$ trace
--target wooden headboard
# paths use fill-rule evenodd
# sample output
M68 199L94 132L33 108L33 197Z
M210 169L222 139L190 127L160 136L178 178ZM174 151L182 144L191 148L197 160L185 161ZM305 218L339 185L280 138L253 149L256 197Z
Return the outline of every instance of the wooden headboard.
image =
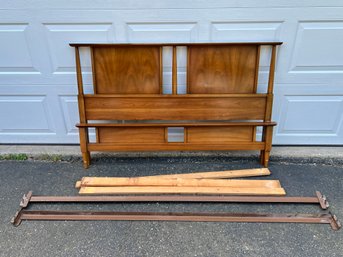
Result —
M261 150L261 165L268 166L272 140L272 127L277 124L271 121L273 94L273 85L276 55L276 48L281 42L255 42L253 43L196 43L174 44L69 44L75 48L80 121L79 127L80 143L85 169L90 165L90 151L145 151L196 150ZM262 45L271 47L271 55L268 88L266 93L257 93L260 54ZM79 50L82 46L90 48L94 94L84 94ZM186 94L177 94L177 47L187 47L186 82ZM162 57L164 47L172 47L172 94L163 94L163 71ZM168 138L168 128L179 127L183 128L183 139L179 142L171 142ZM96 142L89 142L88 128L96 127ZM256 141L256 129L259 126L263 127L262 140Z

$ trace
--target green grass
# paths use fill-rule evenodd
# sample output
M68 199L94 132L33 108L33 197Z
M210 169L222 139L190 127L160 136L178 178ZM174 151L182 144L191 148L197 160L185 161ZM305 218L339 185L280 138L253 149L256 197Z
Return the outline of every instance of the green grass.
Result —
M0 154L0 160L10 160L21 161L28 160L29 158L28 154L20 153L18 154ZM62 155L58 155L54 154L50 155L51 154L42 154L40 155L32 158L36 160L55 162L62 161L63 157Z
M37 157L38 160L48 161L57 162L62 160L62 156L60 155L55 155L43 154Z
M8 154L0 155L0 160L12 160L23 161L28 159L28 156L27 155L23 153L18 153L20 154Z

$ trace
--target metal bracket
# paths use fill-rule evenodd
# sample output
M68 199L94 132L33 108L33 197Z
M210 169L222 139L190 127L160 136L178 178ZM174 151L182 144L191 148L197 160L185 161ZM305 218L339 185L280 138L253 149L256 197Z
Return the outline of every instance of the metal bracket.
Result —
M11 223L15 226L19 226L21 224L22 218L22 213L23 209L27 207L31 199L33 193L34 192L30 191L28 193L23 195L22 199L19 205L20 205L20 209L19 209L11 220Z
M11 223L15 226L17 227L18 226L21 224L22 218L21 220L22 214L22 207L20 210L16 212L15 216L11 219Z
M20 203L20 207L25 208L27 207L31 199L33 193L34 192L30 191L26 194L24 194L22 199Z
M325 195L323 195L318 191L316 191L316 195L318 199L320 205L322 209L325 209L329 208L330 205L329 204Z
M330 224L333 230L339 230L341 227L342 226L336 215L335 215L330 212L328 213L331 215Z

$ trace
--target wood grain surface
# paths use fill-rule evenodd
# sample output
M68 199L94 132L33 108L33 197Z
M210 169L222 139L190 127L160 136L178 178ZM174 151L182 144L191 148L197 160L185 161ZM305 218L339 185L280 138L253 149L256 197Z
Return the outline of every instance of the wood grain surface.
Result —
M231 45L229 46L189 46L187 74L188 78L188 93L204 94L215 93L254 93L255 87L256 66L257 52L258 48L254 45L236 46L238 45Z
M265 113L265 107L266 101L265 97L256 96L249 97L239 96L233 97L227 97L223 96L215 97L208 97L204 96L196 97L189 97L175 96L166 98L148 97L137 97L125 96L114 99L107 97L101 97L85 96L86 115L88 119L93 120L231 120L263 120Z
M136 46L118 47L112 46L110 47L93 47L93 55L96 89L96 93L101 94L131 94L135 93L140 94L160 94L160 46Z
M128 187L81 187L79 194L143 194L204 194L209 195L213 194L230 195L272 195L281 196L286 194L284 188L246 188L224 187L175 187L153 186L132 186Z
M238 180L230 179L200 179L178 178L170 178L148 177L147 178L141 177L83 177L81 181L80 187L94 186L99 187L124 186L178 186L211 187L218 187L225 186L223 187L252 188L280 188L281 186L279 180L248 180L236 179Z

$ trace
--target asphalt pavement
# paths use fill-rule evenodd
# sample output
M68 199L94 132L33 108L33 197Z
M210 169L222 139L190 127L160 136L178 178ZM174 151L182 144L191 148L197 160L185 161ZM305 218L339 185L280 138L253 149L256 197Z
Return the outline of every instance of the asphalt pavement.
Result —
M343 256L343 229L334 232L328 224L281 224L198 222L118 221L25 221L18 227L14 227L9 223L18 208L22 195L30 190L36 195L77 195L77 191L74 187L75 182L83 176L131 176L178 173L197 171L212 171L228 169L260 168L256 158L236 158L208 156L198 157L145 157L95 158L89 169L84 171L80 159L65 162L33 161L0 161L0 256L12 257L29 256L198 256L309 256ZM317 189L326 195L330 203L330 211L343 220L343 171L342 160L326 162L322 160L298 158L272 158L270 164L271 176L258 178L262 179L279 179L288 196L313 196ZM302 213L324 213L317 205L273 204L251 204L187 203L142 203L130 204L119 203L115 204L58 204L52 205L40 204L32 205L31 209L141 211L176 211L185 212L200 211Z

